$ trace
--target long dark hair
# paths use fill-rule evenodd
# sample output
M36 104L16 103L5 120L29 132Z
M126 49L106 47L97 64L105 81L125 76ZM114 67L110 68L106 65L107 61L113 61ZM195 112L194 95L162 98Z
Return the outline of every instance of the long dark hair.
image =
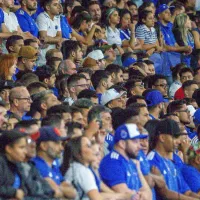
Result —
M121 21L123 17L125 14L129 14L131 18L131 24L133 22L133 18L131 12L127 9L122 9L122 11L121 9L119 13L120 19L120 24L117 26L121 27Z
M84 136L79 136L81 137L77 137L70 140L65 146L63 158L63 162L61 166L61 172L63 176L64 176L66 172L70 166L70 163L74 161L79 162L80 162L78 158L78 157L81 153L81 145L82 137Z
M151 13L153 12L150 11L144 10L140 12L139 15L139 19L138 23L141 25L145 23L141 20L148 18L146 17Z

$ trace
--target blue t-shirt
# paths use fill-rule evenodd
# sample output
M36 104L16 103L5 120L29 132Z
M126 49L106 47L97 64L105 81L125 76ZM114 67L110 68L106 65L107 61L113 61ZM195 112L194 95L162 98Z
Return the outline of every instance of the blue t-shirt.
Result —
M101 178L104 183L110 187L112 187L119 184L126 184L129 189L133 190L138 191L141 187L142 186L140 181L136 167L132 160L126 160L124 157L114 150L113 151L103 158L100 164L99 171Z
M141 161L140 162L140 164L141 170L144 176L147 176L150 172L150 165L148 160L146 156L142 150L141 149L138 153L137 160Z
M63 15L61 15L60 18L61 25L62 35L63 38L70 39L70 34L72 33L72 29L69 24L65 16Z
M177 192L181 193L181 191L178 184L177 170L174 164L171 160L165 158L160 155L154 150L150 152L147 157L149 161L151 167L154 166L155 166L159 169L161 173L164 177L166 183L169 189L174 191ZM158 200L162 199L156 192L157 200Z
M171 46L175 46L176 42L174 35L172 31L173 25L170 21L167 25L167 26L164 25L160 22L156 22L159 24L161 32L162 32L164 39L166 45Z
M200 172L195 168L189 165L184 164L182 168L182 172L184 179L187 183L192 191L196 193L200 192Z
M60 167L58 161L59 160L55 160L52 165L52 167L51 167L47 164L45 160L38 156L37 156L31 160L35 163L36 167L40 173L43 178L47 178L47 177L52 179L56 184L60 185L64 180L62 175L60 171Z
M22 9L18 9L15 14L16 14L16 16L18 20L20 26L23 32L30 32L33 36L38 37L38 33L39 31L37 26L33 18L26 12Z

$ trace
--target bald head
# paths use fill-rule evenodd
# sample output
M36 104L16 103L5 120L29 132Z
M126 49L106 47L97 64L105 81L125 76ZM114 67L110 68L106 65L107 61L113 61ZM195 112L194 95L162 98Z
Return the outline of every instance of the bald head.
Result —
M26 87L22 86L18 86L18 87L13 88L10 90L10 94L9 98L12 103L13 99L17 98L21 98L25 95L28 94L28 96L30 96L28 91Z
M63 61L62 61L59 66L59 73L62 74L66 74L71 75L77 73L77 71L75 63L68 59L67 59Z

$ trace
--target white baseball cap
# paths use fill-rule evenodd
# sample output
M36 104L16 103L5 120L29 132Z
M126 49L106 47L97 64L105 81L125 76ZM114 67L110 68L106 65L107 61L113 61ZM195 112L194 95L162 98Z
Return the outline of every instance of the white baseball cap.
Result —
M101 50L95 50L91 52L86 56L89 57L97 61L103 59L104 59L104 55Z
M117 99L126 94L128 93L125 91L121 93L117 92L116 90L112 88L112 89L107 90L106 92L102 94L101 99L101 104L104 105L105 105L109 102L115 99Z

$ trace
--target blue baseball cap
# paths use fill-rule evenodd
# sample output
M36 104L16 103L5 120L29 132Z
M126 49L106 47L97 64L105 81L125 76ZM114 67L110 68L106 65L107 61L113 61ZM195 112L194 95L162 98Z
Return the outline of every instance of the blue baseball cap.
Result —
M148 135L139 134L141 133L139 131L136 124L124 124L120 126L116 129L114 138L114 142L115 144L119 142L121 140L140 139L143 139L148 137Z
M195 125L196 126L200 124L200 109L197 109L193 116L193 121Z
M130 57L126 59L123 63L123 67L128 67L132 64L136 63L137 62L136 59L132 58L134 57Z
M169 101L167 99L166 101L163 97L163 96L160 91L156 90L155 90L148 92L145 96L145 100L147 104L147 106L154 106L159 104L160 103L164 103Z
M160 4L156 11L156 15L157 15L163 12L168 9L170 8L165 4L161 4L161 6Z
M56 142L60 141L64 141L68 139L68 137L62 137L60 132L59 129L56 128L51 126L44 126L42 127L41 127L37 133L31 135L31 138L37 142L37 143L49 141L52 141Z

